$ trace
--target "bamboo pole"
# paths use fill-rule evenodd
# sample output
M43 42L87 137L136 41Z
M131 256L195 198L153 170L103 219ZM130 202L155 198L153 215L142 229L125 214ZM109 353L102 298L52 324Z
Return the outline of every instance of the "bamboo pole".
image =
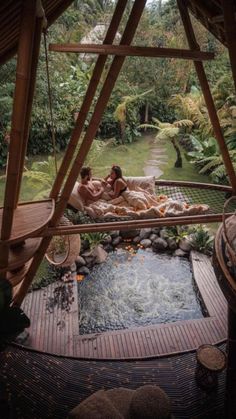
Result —
M50 225L55 226L59 220L64 210L67 203L67 196L70 195L72 189L79 170L83 163L85 157L92 143L93 139L92 133L97 130L97 126L99 125L100 119L118 75L124 61L124 57L115 57L112 64L95 109L90 125L90 129L88 129L89 135L85 136L82 145L73 165L63 191L64 193L59 203L59 207ZM25 296L35 274L39 265L43 258L51 239L50 236L42 240L38 250L35 254L29 270L21 284L21 285L14 297L14 304L19 305L21 304ZM135 0L133 7L124 32L122 39L125 45L131 43L144 8L145 6L146 0ZM79 167L77 170L78 158L83 151L83 155L80 159Z
M29 91L27 107L24 130L23 139L20 156L19 168L19 172L17 182L17 188L15 200L15 207L17 206L19 199L21 183L23 173L28 140L31 115L34 94L36 81L37 69L39 55L40 49L40 45L42 30L44 20L44 16L36 18L34 39L33 43L32 62Z
M96 232L108 232L114 230L120 230L120 231L141 229L146 228L160 227L178 225L190 225L197 224L218 222L222 222L222 214L208 214L204 215L183 216L171 217L167 217L151 219L139 219L127 221L122 221L104 222L74 225L68 226L62 226L50 227L44 230L36 236L48 237L64 235L79 234L89 233ZM226 219L234 214L230 213L226 215Z
M183 49L170 48L158 47L150 47L118 45L108 45L86 44L49 44L49 51L59 52L82 53L105 55L130 56L137 56L155 58L159 57L170 58L176 58L181 59L201 61L206 60L210 60L214 59L214 53L201 51L194 51Z
M52 190L50 196L55 199L57 197L68 170L69 166L71 162L78 142L87 116L90 108L105 65L107 59L106 55L105 57L99 56L98 58L90 81L80 110L78 118L65 154L57 175L53 185ZM128 0L118 0L113 16L105 37L103 44L107 44L112 43L114 39L120 23Z
M228 174L233 191L234 194L236 194L236 177L232 162L227 148L221 128L217 113L211 93L210 89L204 69L202 62L193 62L197 73L204 97L208 111L210 120L213 128L215 137L216 137L226 170ZM199 45L197 43L187 8L184 0L177 0L177 2L188 42L190 48L195 50L199 49Z
M228 46L229 56L230 59L232 72L234 80L235 89L236 91L236 20L235 7L235 2L232 0L229 0L225 1L221 1L222 5L223 12L224 18L224 26L226 38Z
M33 40L36 9L36 1L26 0L24 1L22 10L21 25L19 40L17 63L16 76L16 81L13 106L12 123L8 162L5 192L3 213L1 229L1 241L7 240L10 237L15 207L15 201L17 190L17 182L20 166L20 162L19 158L23 141L24 129L27 105L30 78ZM0 249L0 267L4 267L7 266L9 248L3 244Z

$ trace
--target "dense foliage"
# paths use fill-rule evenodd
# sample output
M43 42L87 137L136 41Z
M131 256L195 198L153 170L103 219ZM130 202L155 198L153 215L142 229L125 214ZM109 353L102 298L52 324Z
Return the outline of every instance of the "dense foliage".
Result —
M210 124L205 105L200 91L193 64L190 60L158 59L131 57L126 59L121 73L114 89L97 133L97 137L103 140L114 138L117 143L129 143L137 139L140 134L139 125L161 121L176 129L174 121L185 120L191 121L191 133L179 129L173 145L179 147L179 143L184 147L189 159L204 173L211 174L214 181L224 183L228 181ZM56 142L58 151L65 148L74 125L74 119L79 111L95 62L95 56L88 55L49 53L49 64ZM215 51L216 59L204 64L214 97L223 130L232 158L236 163L236 105L227 53L224 47L193 18L197 38L202 50ZM94 39L101 42L98 26L105 31L110 21L115 5L114 0L94 0L84 1L76 0L48 31L48 42L79 42L84 39ZM187 47L182 25L175 0L162 1L155 0L149 2L136 33L133 45L162 46L176 48ZM49 116L48 90L45 65L45 52L42 42L28 148L28 155L50 154L52 150L51 122ZM0 168L5 166L7 153L7 141L9 137L14 89L16 60L15 58L0 68L1 97L0 102ZM121 35L128 16L127 12L119 28ZM109 66L107 65L101 80L105 80ZM92 108L85 125L85 130L93 110ZM132 5L132 1L128 1L128 11ZM112 62L109 57L107 63Z

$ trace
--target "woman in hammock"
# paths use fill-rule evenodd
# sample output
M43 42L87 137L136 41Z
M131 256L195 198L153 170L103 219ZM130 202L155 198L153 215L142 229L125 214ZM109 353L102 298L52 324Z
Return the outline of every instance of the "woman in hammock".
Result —
M109 173L104 180L105 183L111 186L112 190L109 194L112 200L113 199L118 198L122 193L128 190L128 188L127 184L122 175L122 171L120 167L116 165L113 165L111 169L110 175Z

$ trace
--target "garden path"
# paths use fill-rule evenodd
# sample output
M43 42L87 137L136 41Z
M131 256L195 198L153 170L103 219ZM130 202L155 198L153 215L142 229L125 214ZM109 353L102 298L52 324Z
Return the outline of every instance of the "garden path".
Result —
M167 155L165 147L165 143L161 142L158 142L158 147L156 147L156 142L155 144L154 139L153 138L150 142L151 146L150 153L150 159L145 162L144 171L145 176L154 176L158 179L163 173L159 166L161 165L162 166L167 163L168 156Z

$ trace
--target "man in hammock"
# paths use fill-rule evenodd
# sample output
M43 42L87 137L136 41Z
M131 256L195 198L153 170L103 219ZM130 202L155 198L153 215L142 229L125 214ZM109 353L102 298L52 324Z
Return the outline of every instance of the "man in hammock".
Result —
M92 171L90 167L83 167L81 170L80 174L81 178L81 182L78 188L78 192L83 200L85 205L87 205L92 202L94 202L101 198L102 195L104 191L104 189L102 186L98 186L93 183L92 178Z

